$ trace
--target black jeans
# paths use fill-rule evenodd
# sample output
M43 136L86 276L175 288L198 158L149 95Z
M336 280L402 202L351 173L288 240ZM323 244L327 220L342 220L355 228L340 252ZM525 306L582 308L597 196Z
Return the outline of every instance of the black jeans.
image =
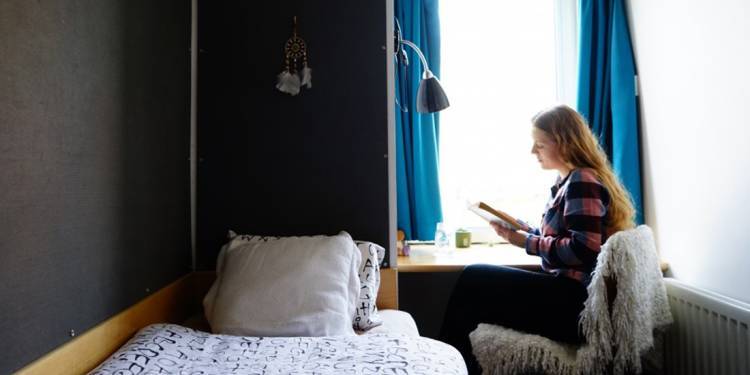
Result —
M572 343L581 343L583 338L578 329L579 314L583 309L587 294L585 287L582 283L566 277L499 266L483 265L473 265L465 268L459 278L449 301L440 335L440 339L458 349L464 357L470 374L480 374L481 370L471 351L469 333L475 329L479 323L491 323L519 331L541 335L556 341Z

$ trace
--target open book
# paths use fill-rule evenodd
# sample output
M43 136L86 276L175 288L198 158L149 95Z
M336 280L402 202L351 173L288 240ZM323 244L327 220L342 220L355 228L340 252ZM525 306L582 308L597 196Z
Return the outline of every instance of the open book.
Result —
M516 219L502 211L495 209L483 202L478 202L467 207L475 213L489 222L494 222L514 230L519 230L522 229Z

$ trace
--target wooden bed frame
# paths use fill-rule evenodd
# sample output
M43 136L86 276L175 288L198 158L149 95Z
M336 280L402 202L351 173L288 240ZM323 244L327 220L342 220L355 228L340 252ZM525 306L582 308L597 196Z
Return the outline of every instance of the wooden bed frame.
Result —
M17 374L84 374L92 370L123 345L140 329L150 324L164 322L181 324L202 310L202 300L215 278L215 272L194 272L179 279L130 307L38 359L20 370ZM397 269L381 269L381 282L377 299L377 306L381 309L398 309L398 294Z

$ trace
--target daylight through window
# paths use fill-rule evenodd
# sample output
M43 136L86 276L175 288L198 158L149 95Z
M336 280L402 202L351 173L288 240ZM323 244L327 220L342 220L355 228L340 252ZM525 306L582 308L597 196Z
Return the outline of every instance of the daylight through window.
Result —
M491 233L487 223L466 209L467 203L481 200L533 224L538 224L555 177L555 171L543 171L531 152L531 117L540 110L556 103L555 30L553 2L448 1L440 3L441 41L441 80L452 106L440 114L440 179L444 221L449 229L470 228L480 238Z

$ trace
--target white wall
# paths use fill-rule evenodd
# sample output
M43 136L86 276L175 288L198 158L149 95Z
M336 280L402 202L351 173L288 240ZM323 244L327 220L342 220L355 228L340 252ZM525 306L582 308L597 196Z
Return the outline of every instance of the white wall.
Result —
M646 222L655 229L659 248L663 259L669 262L673 276L685 282L750 303L750 146L750 25L750 2L746 0L697 1L693 0L630 0L628 5L631 29L640 81Z

